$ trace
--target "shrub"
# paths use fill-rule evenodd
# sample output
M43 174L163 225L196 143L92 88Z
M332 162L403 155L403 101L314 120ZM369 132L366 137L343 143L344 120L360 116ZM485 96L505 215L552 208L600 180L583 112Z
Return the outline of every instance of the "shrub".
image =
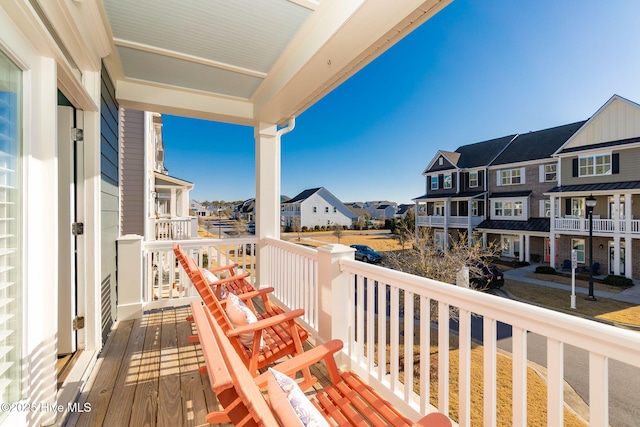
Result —
M308 232L308 230L309 230L307 226L302 226L301 231L302 232Z
M535 273L546 274L556 274L556 270L552 267L548 266L540 266L536 267Z
M626 277L617 275L607 275L603 280L604 283L608 285L622 287L629 287L633 285L633 281L630 279Z
M315 225L314 228L315 231L320 231L320 227L319 225Z

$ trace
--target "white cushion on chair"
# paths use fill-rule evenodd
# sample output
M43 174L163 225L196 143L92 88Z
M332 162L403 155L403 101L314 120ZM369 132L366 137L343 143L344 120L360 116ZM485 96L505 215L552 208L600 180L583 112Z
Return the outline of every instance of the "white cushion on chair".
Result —
M270 403L283 426L296 426L317 427L330 426L318 410L308 399L294 380L279 371L269 368L269 372L267 388Z
M249 309L243 301L234 294L228 292L226 299L227 300L225 310L230 320L234 327L242 326L257 322L257 318L253 312ZM239 339L242 344L249 349L252 349L254 333L253 332L250 332L239 335ZM261 337L260 348L263 346L263 341Z

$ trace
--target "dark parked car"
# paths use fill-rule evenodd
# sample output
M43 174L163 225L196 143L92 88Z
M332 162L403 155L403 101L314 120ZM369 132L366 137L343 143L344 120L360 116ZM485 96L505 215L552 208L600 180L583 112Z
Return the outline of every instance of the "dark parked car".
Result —
M485 264L479 262L470 267L470 287L476 289L500 289L504 284L504 274L499 268L492 264Z
M356 250L355 255L355 259L370 263L378 263L382 260L382 256L371 248L365 245L355 244L350 246Z

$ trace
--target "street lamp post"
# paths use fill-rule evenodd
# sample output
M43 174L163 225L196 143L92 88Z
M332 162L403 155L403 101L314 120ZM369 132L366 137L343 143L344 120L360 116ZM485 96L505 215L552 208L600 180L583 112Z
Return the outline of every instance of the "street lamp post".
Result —
M591 194L586 200L586 210L589 220L589 293L585 300L592 301L596 301L594 294L593 271L593 211L596 204L596 200Z
M217 209L218 216L219 222L218 220L219 235L218 237L220 240L221 236L221 213L222 209L220 208Z

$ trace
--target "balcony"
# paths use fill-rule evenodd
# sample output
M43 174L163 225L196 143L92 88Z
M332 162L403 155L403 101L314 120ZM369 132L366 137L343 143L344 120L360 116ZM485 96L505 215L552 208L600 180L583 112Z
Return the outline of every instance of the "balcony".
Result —
M640 234L640 220L635 219L625 220L604 219L594 216L593 221L593 232L596 233L613 235L615 232L619 233ZM585 234L589 232L589 220L585 218L573 217L555 218L555 228L556 232L564 233L568 232L572 233Z
M470 222L472 228L474 228L484 220L484 216L449 216L447 219L447 226L453 228L467 228ZM437 227L442 228L445 224L445 216L430 215L426 216L417 216L417 226Z
M270 238L252 239L213 239L179 242L203 267L236 262L248 271L254 272L255 252L259 250L262 285L275 287L275 301L283 306L306 310L302 321L316 343L339 337L345 344L339 363L358 374L409 417L415 419L435 408L451 416L462 426L469 426L475 414L483 414L473 425L494 426L504 415L497 412L498 377L502 388L505 380L512 396L512 418L502 425L527 426L527 393L529 360L534 350L546 347L547 425L563 425L565 381L570 381L565 353L579 351L589 368L580 374L588 379L589 424L601 426L612 424L609 402L618 391L609 387L609 366L619 361L640 369L640 343L637 333L522 303L355 261L351 248L336 245L313 249ZM118 314L121 321L141 318L144 311L162 307L181 307L197 296L188 279L175 262L170 241L148 242L128 236L119 241L119 271L122 275ZM483 371L481 388L484 398L477 400L477 387L471 385L472 370ZM169 375L158 363L144 364L153 378ZM183 326L177 329L178 344L189 330ZM405 360L413 360L413 369L404 369ZM478 351L482 353L482 362L473 362ZM132 362L141 366L142 361L133 357ZM167 349L167 357L177 351ZM201 410L194 401L193 411ZM202 381L194 374L193 381Z
M194 238L198 236L197 232L198 228L198 217L177 217L175 218L149 218L147 221L147 226L150 231L148 234L152 240L181 240Z

